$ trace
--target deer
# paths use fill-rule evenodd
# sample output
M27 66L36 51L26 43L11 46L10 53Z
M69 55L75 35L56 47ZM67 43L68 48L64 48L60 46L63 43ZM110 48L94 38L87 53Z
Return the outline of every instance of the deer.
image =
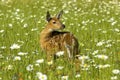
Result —
M46 16L47 24L43 30L41 31L40 36L40 41L41 49L46 52L47 56L46 54L47 58L47 61L52 61L50 60L54 59L54 57L56 53L56 52L60 51L64 51L66 53L63 55L69 59L73 59L71 58L75 59L77 56L78 54L79 56L79 44L77 39L71 32L65 31L61 31L59 30L63 30L65 27L64 23L63 25L60 19L63 13L63 10L61 10L55 17L51 17L50 13L49 12L48 10Z

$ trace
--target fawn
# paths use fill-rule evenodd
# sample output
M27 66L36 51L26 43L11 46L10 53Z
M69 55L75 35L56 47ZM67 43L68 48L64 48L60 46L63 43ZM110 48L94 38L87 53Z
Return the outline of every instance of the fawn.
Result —
M66 55L64 56L70 59L71 58L75 58L77 54L78 56L79 52L79 46L78 41L74 36L72 33L68 32L62 32L58 31L61 30L65 28L65 25L61 23L60 19L63 13L63 11L60 11L58 15L52 18L53 17L51 17L49 12L47 12L46 19L48 23L47 24L45 28L41 31L40 36L40 41L41 47L47 54L47 60L50 61L53 59L54 59L55 53L59 51L63 51L66 53L63 55Z

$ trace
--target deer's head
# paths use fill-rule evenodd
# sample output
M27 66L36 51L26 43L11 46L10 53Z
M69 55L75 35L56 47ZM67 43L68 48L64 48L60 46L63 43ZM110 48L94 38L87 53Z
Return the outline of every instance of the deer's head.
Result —
M60 19L63 13L63 11L60 11L59 14L58 13L55 17L51 17L50 13L47 11L46 19L48 23L49 26L48 27L53 30L60 30L65 28L65 25L61 23Z

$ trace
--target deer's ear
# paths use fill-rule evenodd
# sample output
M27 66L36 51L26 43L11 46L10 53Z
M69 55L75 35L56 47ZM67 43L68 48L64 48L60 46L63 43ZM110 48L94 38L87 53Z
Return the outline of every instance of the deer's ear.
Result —
M60 19L63 13L63 11L62 9L56 17L58 19Z
M49 11L47 11L46 18L46 19L48 22L52 19L51 18Z

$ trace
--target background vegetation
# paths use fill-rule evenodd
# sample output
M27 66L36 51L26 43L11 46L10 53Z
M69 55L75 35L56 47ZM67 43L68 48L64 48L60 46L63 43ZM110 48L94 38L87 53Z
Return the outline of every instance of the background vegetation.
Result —
M18 78L22 80L47 80L45 79L52 80L119 80L120 78L120 23L120 2L116 0L0 0L0 80L18 80ZM81 72L76 74L75 71L75 67L71 64L66 61L63 61L61 56L59 59L56 60L56 61L54 70L52 69L47 70L47 68L48 64L47 64L45 56L46 54L41 51L39 43L39 34L46 24L46 12L49 11L52 15L53 16L57 14L61 9L65 10L61 20L66 25L66 29L63 30L68 31L69 31L73 33L78 39L80 46L81 51L80 56L81 54L80 60L82 61L81 68Z

